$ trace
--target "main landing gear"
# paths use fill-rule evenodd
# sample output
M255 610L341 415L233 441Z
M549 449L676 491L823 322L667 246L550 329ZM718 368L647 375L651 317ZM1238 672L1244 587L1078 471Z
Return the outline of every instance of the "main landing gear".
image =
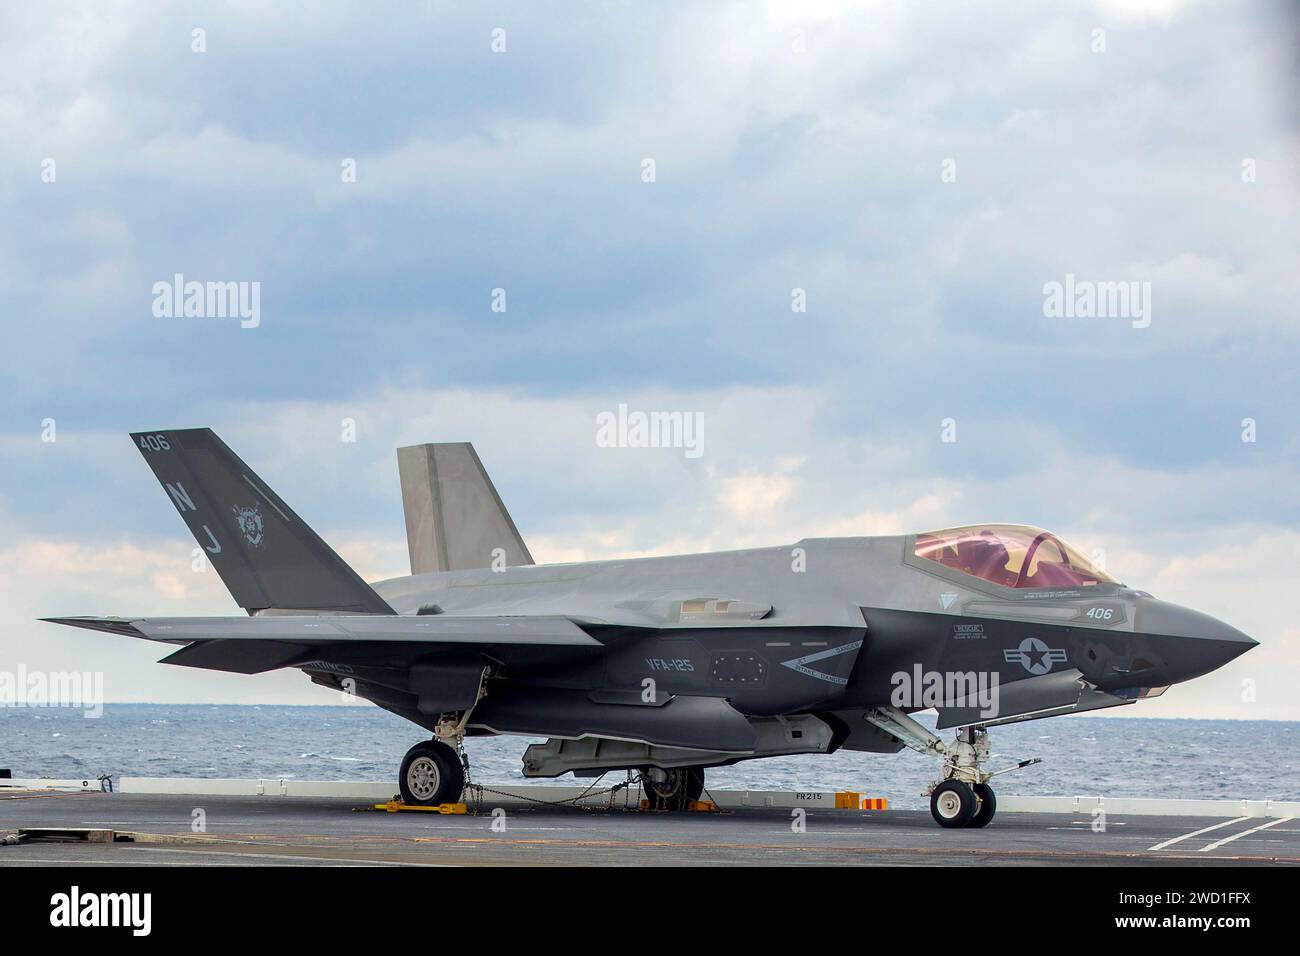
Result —
M433 728L434 738L417 744L408 751L402 762L399 773L399 788L403 802L409 805L430 806L459 803L465 788L469 762L462 746L473 706L464 710L442 713ZM485 684L490 670L485 665L478 677L478 689L475 703L486 695Z
M1012 766L991 772L982 769L991 754L987 730L981 727L969 726L958 729L956 738L951 745L946 745L933 733L899 709L890 707L869 711L866 716L867 721L884 730L910 748L922 753L940 755L944 758L943 776L928 789L931 813L935 821L943 828L983 828L991 822L996 812L997 801L989 782L994 776L1041 762L1039 758L1022 761Z
M692 803L700 800L704 790L704 767L690 767L665 770L658 768L644 767L640 769L642 787L650 809L679 811L689 809Z
M468 717L468 711L458 719L447 715L435 726L435 738L415 745L405 755L399 773L399 787L403 802L409 805L436 806L460 802L465 787L468 760L463 751L464 727Z
M402 762L399 777L399 787L403 802L409 805L430 806L459 802L464 788L465 778L462 761L456 749L439 740L430 740L417 744L409 750Z
M406 754L399 773L399 787L403 802L408 805L431 806L460 802L466 782L465 765L458 748L441 740L435 739L416 744ZM641 767L641 785L650 810L677 811L690 809L692 804L700 800L704 790L704 767L689 767L664 770L656 767Z

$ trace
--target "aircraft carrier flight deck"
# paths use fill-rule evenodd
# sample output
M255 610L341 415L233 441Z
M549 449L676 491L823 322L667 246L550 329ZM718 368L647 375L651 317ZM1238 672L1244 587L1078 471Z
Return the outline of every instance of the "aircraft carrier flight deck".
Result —
M942 830L922 811L865 812L828 809L807 810L798 828L789 808L745 808L708 812L670 813L546 806L513 807L505 814L384 813L365 800L334 797L269 797L0 790L0 866L47 865L420 865L424 866L667 865L1083 865L1087 866L1300 864L1300 821L1288 816L1213 817L1109 814L1102 833L1090 813L1006 812L986 829Z

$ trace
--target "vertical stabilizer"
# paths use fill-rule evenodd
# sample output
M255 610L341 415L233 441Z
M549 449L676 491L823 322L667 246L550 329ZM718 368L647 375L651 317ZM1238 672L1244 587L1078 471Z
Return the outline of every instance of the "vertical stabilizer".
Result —
M393 609L340 558L290 507L209 428L132 432L132 438L206 556L236 601L251 613L269 609L309 612L336 611L392 615Z
M429 443L398 448L398 461L412 574L491 567L495 560L507 566L532 565L533 559L470 443Z

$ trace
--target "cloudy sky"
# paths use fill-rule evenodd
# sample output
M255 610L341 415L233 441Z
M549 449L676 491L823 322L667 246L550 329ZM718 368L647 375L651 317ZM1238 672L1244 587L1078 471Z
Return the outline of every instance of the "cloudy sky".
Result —
M805 536L886 533L997 519L1045 525L1088 550L1104 549L1109 570L1131 584L1228 619L1264 645L1225 668L1143 707L1147 715L1298 719L1300 675L1300 320L1297 20L1282 2L1076 2L1062 3L520 4L7 3L0 13L0 301L6 354L0 365L0 669L103 670L108 700L332 702L297 673L244 678L157 666L158 647L34 622L39 615L239 613L215 575L190 572L191 539L126 435L127 430L211 425L367 579L407 572L394 446L429 440L473 440L539 562L789 543ZM596 447L595 417L618 406L703 413L705 453ZM260 325L242 329L237 319L155 318L152 286L180 272L188 279L261 283ZM1081 281L1151 283L1149 320L1046 317L1043 286L1071 274ZM342 419L357 421L357 441L340 441Z

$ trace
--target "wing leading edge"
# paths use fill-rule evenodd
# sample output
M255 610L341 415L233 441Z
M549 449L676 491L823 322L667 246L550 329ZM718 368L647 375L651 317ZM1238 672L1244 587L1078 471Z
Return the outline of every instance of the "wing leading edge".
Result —
M43 618L50 622L183 646L161 662L177 665L246 674L298 666L332 650L344 649L350 654L385 653L384 647L404 646L414 651L496 653L507 647L525 652L527 648L595 649L604 646L566 617L483 617L359 615L276 615L243 618L223 617L153 618L87 617Z
M455 644L510 644L556 646L603 646L596 639L565 617L484 617L441 615L265 615L250 617L191 617L157 618L86 617L42 618L49 622L171 643L186 643L210 640L281 641L308 646L344 642L419 642Z

